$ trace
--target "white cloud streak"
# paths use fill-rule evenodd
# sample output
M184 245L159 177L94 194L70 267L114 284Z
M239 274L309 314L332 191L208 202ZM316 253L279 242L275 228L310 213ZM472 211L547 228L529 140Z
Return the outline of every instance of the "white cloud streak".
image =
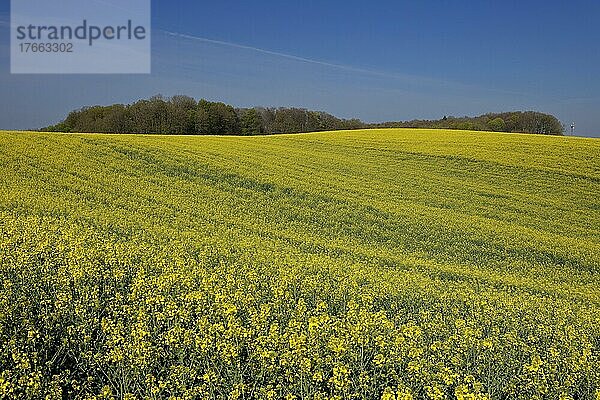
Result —
M309 64L332 68L344 71L399 81L410 85L436 87L444 86L447 89L488 92L514 96L527 97L531 98L531 94L514 91L488 88L467 84L414 75L385 72L352 66L348 65L329 62L261 48L237 43L207 38L198 36L163 30L158 31L171 37L184 39L235 48L287 59Z
M432 83L436 82L432 79L416 76L395 74L361 68L348 65L333 63L294 55L260 48L236 43L212 39L196 36L161 30L161 32L173 37L220 45L229 47L257 52L267 55L275 56L305 63L333 68L343 70L350 72L373 75L388 78L395 78L395 79L427 81Z

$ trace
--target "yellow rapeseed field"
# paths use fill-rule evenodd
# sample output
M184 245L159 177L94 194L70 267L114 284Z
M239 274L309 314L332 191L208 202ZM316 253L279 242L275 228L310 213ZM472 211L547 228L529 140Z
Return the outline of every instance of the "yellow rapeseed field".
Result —
M0 399L374 399L397 400L420 399L600 399L600 140L542 136L429 130L372 130L255 137L94 135L0 132Z

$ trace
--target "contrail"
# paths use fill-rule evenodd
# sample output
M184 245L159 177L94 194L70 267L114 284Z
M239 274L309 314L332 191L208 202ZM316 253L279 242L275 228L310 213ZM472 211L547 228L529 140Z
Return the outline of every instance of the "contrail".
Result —
M424 81L434 81L426 78L406 75L406 76L360 68L348 65L332 63L324 61L289 54L236 43L206 38L168 31L162 30L160 31L172 37L177 37L192 40L215 44L241 49L248 50L268 55L276 56L306 63L334 68L345 70L351 72L375 75L388 78L403 79L407 80L412 79L418 79Z
M173 37L214 44L252 51L259 53L288 59L314 65L318 65L356 73L364 74L389 79L396 79L412 85L419 84L436 86L443 85L465 90L482 90L487 92L500 93L506 95L515 95L529 97L536 97L526 93L509 90L487 88L479 86L466 84L407 74L401 74L378 71L347 65L328 62L294 55L265 49L226 41L211 39L203 37L163 30L158 31Z

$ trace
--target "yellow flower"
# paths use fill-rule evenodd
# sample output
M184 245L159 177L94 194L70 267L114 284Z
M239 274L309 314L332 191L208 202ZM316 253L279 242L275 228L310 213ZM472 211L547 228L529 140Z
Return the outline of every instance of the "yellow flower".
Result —
M388 387L386 387L381 397L381 400L396 400L396 397L393 390Z

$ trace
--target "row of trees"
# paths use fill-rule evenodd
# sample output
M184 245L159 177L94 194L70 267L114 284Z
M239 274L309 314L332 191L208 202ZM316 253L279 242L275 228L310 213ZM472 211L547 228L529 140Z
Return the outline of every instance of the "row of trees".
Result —
M246 135L263 134L308 132L330 130L353 129L364 127L362 121L340 119L324 112L318 112L295 108L260 108L237 109L220 102L210 102L204 99L197 101L187 96L174 96L170 98L155 96L147 100L141 100L130 105L114 104L116 105L86 107L69 113L65 120L55 125L41 129L47 131L110 133L180 134L242 134Z
M127 105L118 104L107 106L86 107L69 113L65 120L55 125L41 129L47 131L74 132L167 134L219 134L246 135L307 132L350 129L389 127L434 128L551 134L562 134L564 129L561 123L554 116L537 112L513 112L497 114L487 114L476 117L445 117L439 120L416 120L405 122L390 122L379 124L367 124L357 119L341 119L327 113L297 108L236 108L220 102L211 102L204 99L197 101L190 97L181 95L168 98L157 96Z
M522 112L493 113L486 114L476 117L445 117L439 120L417 120L402 122L389 122L381 124L374 124L373 127L400 127L423 128L453 129L468 130L506 132L516 132L555 135L562 135L564 132L564 128L560 121L552 115L532 111Z

